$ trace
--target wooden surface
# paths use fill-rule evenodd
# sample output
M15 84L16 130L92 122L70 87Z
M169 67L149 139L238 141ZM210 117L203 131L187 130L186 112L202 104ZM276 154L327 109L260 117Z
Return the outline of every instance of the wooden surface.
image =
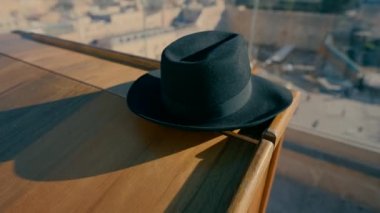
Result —
M34 42L13 34L0 36L0 212L80 212L84 211L107 212L176 212L180 211L197 212L222 212L228 210L251 209L259 209L262 201L260 196L245 191L264 191L268 167L275 141L256 144L249 143L239 139L229 138L218 133L182 131L153 124L138 117L131 113L126 106L124 97L131 83L146 72L140 68L115 63L72 51ZM259 140L261 133L270 125L268 123L249 131L255 140ZM276 128L286 128L286 123Z
M252 201L257 201L262 200L258 198L262 193L263 187L265 183L267 169L273 152L274 147L273 143L264 139L261 143L256 153L255 152L255 157L251 164L247 170L246 174L242 181L241 186L237 192L233 200L229 209L229 212L239 213L240 212L258 212L260 206L259 203L251 206Z
M274 142L276 147L279 142L281 138L284 135L286 128L292 117L299 104L301 95L299 91L292 91L293 96L293 100L291 106L286 110L282 112L277 116L274 119L267 130L263 133L263 138L267 138L266 139Z
M261 152L257 151L254 160L258 161L261 163L252 162L250 166L255 169L248 170L234 199L233 204L230 209L233 212L265 212L269 201L270 193L274 179L284 137L285 130L293 114L298 106L300 97L300 93L296 91L293 91L293 100L289 108L281 113L268 124L268 128L262 132L263 139L260 142L258 150L262 150ZM241 132L243 134L248 134L249 136L244 135L243 138L251 137L255 137L258 133L257 129L248 129ZM268 156L259 153L270 153L270 159L265 157ZM263 159L255 159L258 158L266 158L265 163L261 161ZM247 181L250 185L250 187L245 186ZM252 200L253 201L249 204L248 200ZM250 142L251 138L246 141ZM261 174L257 176L258 172ZM238 137L242 139L242 136Z
M274 146L274 152L272 152L272 156L270 160L265 181L264 180L263 186L264 188L262 192L262 200L260 204L259 211L260 212L265 212L266 209L269 202L270 195L275 176L278 162L282 148L283 140L283 136L278 142L277 146Z
M301 94L297 91L293 91L293 100L291 106L285 111L279 114L271 123L268 128L263 134L263 138L271 139L274 144L274 151L271 159L270 160L269 166L262 196L262 201L260 205L259 212L265 212L269 201L270 194L274 180L275 174L276 174L277 166L279 158L281 152L284 139L284 135L286 128L299 104Z

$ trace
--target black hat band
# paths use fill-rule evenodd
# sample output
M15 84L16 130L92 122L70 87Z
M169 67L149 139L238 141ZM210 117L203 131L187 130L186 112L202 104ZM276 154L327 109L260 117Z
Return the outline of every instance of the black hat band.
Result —
M223 103L215 105L209 106L205 105L197 106L186 104L174 100L163 93L161 95L162 100L163 104L167 111L174 116L191 121L197 121L214 119L223 117L231 114L237 111L243 107L247 103L251 96L252 88L251 81L249 80L245 87L236 95L229 99Z

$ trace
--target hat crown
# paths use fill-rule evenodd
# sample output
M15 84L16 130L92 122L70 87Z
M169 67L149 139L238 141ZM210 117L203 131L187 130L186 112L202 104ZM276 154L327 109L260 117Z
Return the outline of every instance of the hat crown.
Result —
M175 116L188 120L212 119L222 117L237 111L249 99L251 86L250 85L250 69L246 42L240 35L232 33L213 31L207 31L189 35L181 38L172 43L163 51L161 59L161 97L165 108Z

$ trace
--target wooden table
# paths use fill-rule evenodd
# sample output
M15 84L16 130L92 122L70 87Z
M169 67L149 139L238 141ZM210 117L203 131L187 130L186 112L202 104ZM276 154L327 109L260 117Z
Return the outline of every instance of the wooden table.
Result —
M228 137L219 133L182 131L157 125L146 121L132 114L125 104L125 96L131 83L145 73L158 65L156 61L141 58L98 49L73 43L32 34L27 38L14 34L0 35L0 212L180 212L223 212L228 210L232 212L264 212L266 207L278 157L285 129L298 103L299 94L295 92L295 99L291 106L272 121L255 128L242 130L240 135L243 139ZM56 46L77 47L76 51L86 50L88 54L99 53L96 57ZM259 145L247 142L250 138L260 139ZM49 45L36 42L45 40Z

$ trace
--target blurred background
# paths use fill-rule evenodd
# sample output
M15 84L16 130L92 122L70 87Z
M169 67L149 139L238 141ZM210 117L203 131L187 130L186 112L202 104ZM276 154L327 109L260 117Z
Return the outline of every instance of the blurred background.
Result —
M178 38L191 33L208 30L219 30L239 33L247 39L251 64L257 74L292 88L298 89L303 93L300 106L288 129L268 212L380 212L380 0L75 0L1 0L0 11L0 33L7 33L16 30L21 30L39 33L87 44L98 47L159 60L163 49L170 43Z

